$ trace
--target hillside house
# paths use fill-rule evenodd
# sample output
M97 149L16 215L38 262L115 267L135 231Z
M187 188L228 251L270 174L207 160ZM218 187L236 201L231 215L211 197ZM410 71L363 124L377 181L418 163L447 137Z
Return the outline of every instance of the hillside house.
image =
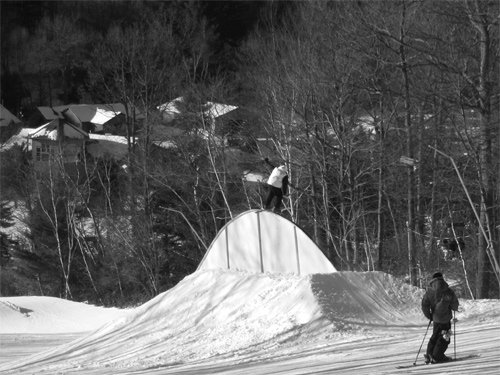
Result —
M156 127L155 132L165 138L172 137L192 132L195 127L200 135L209 132L227 146L241 148L246 151L257 151L257 144L260 139L266 139L266 135L259 125L260 122L258 113L253 113L249 109L232 105L208 101L202 105L189 104L183 97L179 97L169 102L161 105L157 107L161 115L161 125Z
M220 127L219 124L224 116L238 108L238 107L226 104L216 103L208 101L202 105L196 105L189 103L182 97L178 97L170 102L165 103L157 107L161 114L161 123L166 128L165 132L171 135L178 135L184 133L188 130L186 126L186 121L191 121L194 125L198 124L201 125L203 120L204 124L208 126L210 131L215 134Z
M40 172L47 170L56 160L60 156L63 163L76 163L84 157L86 144L89 142L89 136L86 132L70 123L65 120L57 118L34 130L29 134L28 139L31 144L32 159L36 170Z

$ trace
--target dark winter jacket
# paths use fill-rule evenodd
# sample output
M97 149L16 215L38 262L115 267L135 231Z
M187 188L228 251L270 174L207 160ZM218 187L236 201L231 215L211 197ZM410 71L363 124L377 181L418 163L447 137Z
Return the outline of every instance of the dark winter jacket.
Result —
M428 288L422 300L422 310L425 316L436 323L449 323L452 318L452 310L457 312L459 304L458 300L454 292L442 277L437 277L432 279Z

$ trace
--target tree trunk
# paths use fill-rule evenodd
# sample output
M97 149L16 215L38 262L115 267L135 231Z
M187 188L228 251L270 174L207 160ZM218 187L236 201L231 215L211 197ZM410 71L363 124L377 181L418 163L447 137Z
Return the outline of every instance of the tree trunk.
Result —
M383 118L380 112L379 136L378 169L378 174L377 203L377 247L378 255L377 270L383 270L384 252L383 244L382 240L384 220L383 215L383 197L384 175L383 171L384 162L383 164L384 146ZM380 107L382 111L382 103Z
M406 149L407 157L413 158L413 142L411 120L411 111L410 88L409 76L405 45L405 32L404 28L406 20L406 6L403 1L401 19L399 41L399 53L404 89L405 127L407 132L406 145ZM414 218L414 172L413 167L407 167L407 227L408 267L409 277L411 285L416 285L416 262L414 238L415 225Z
M477 0L473 4L474 9L467 3L469 20L476 29L479 36L479 81L476 87L478 94L478 100L480 116L480 137L479 152L481 192L480 219L480 224L483 228L487 237L480 235L477 263L476 288L476 294L478 298L488 298L490 289L489 270L493 269L500 289L500 282L497 255L493 246L498 247L498 243L493 238L495 232L492 227L494 223L494 193L495 189L494 180L492 174L496 172L492 160L491 132L490 127L491 110L490 97L491 91L490 86L491 64L490 23L487 15L480 9L481 5ZM488 257L490 262L486 261Z

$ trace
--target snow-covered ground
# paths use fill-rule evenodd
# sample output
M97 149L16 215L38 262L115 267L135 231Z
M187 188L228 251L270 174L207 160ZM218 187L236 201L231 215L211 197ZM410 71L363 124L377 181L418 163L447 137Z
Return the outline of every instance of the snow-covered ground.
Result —
M13 374L249 374L490 374L500 374L500 300L462 300L456 326L456 348L451 344L446 354L459 358L473 354L477 357L448 364L415 366L407 369L396 369L398 365L413 365L428 325L420 311L420 301L423 291L409 286L389 275L379 272L343 272L305 276L249 273L206 269L188 276L175 287L137 308L128 310L108 309L46 297L0 297L0 373ZM429 335L428 333L417 363L423 363L422 355Z

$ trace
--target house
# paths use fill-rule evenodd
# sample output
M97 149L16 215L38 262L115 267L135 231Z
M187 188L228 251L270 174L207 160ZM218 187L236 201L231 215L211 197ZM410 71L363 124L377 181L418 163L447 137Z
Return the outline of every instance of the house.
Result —
M29 129L30 131L26 137L28 142L27 149L31 151L33 165L38 175L40 175L45 172L52 166L57 166L60 160L65 164L76 164L82 161L86 156L90 156L94 158L107 158L115 160L121 160L127 157L128 149L128 143L125 136L96 134L88 133L64 119L57 118L43 125L36 129ZM15 139L19 141L19 135ZM23 131L19 133L26 134Z
M157 126L154 131L158 136L167 139L193 131L195 128L198 134L204 135L209 132L212 137L214 136L227 146L232 147L238 147L250 152L255 152L257 149L257 143L260 138L265 138L265 133L260 127L259 114L252 112L247 108L226 104L208 101L201 105L194 105L188 102L183 97L179 97L169 102L161 105L157 107L161 115L161 125ZM200 120L204 120L203 124Z
M108 157L115 160L120 160L126 157L128 150L127 137L116 135L87 133L75 126L60 119L55 119L37 128L21 128L7 140L0 145L0 152L6 151L17 145L22 147L30 153L36 166L43 169L44 165L48 162L50 155L58 155L58 151L60 147L64 150L64 158L65 162L76 162L84 153L96 158ZM62 138L58 137L56 127L62 126L64 135ZM85 146L85 150L81 149Z
M28 138L31 144L32 158L35 168L39 171L45 170L60 157L63 163L74 163L82 159L85 153L85 147L89 140L89 135L81 129L63 119L57 118L35 129L29 134Z
M189 103L182 97L178 97L170 102L162 104L157 107L161 114L161 123L170 129L170 134L179 134L186 131L186 129L182 129L182 127L177 120L192 118L199 121L206 120L212 131L215 131L218 123L222 117L238 108L238 107L226 104L216 103L208 101L200 106Z

